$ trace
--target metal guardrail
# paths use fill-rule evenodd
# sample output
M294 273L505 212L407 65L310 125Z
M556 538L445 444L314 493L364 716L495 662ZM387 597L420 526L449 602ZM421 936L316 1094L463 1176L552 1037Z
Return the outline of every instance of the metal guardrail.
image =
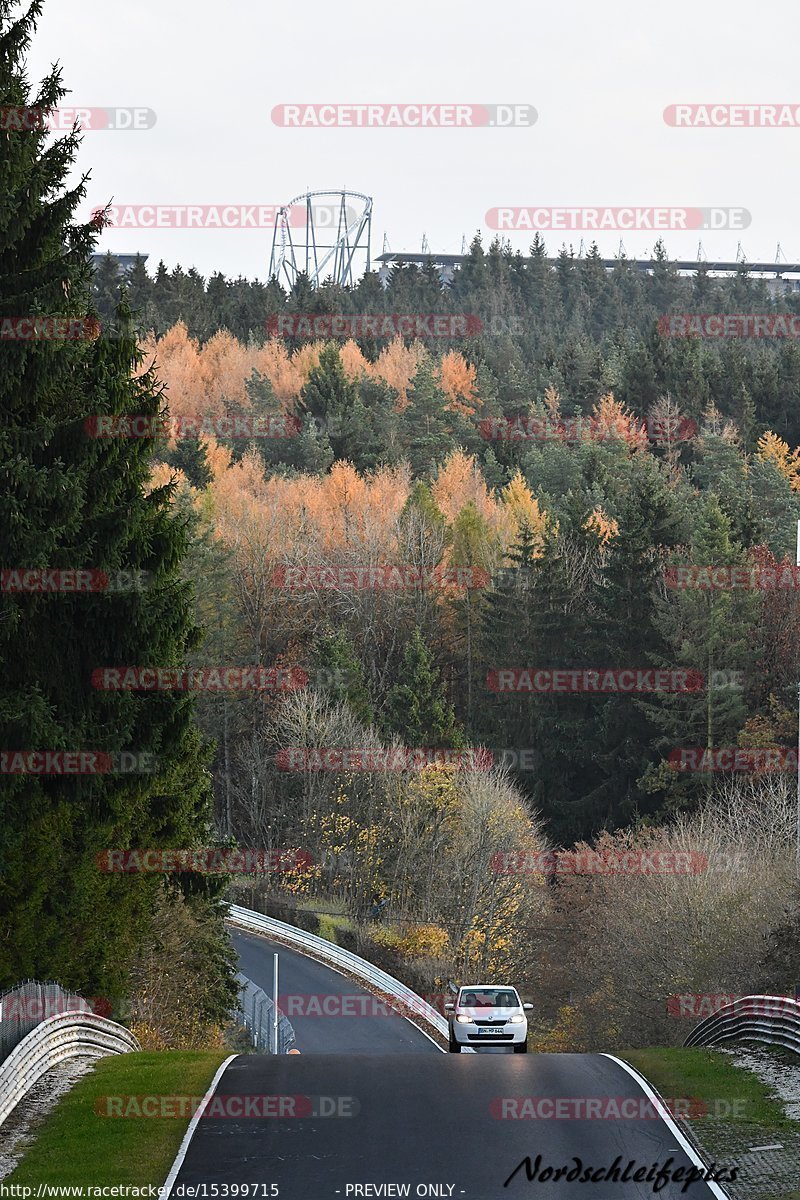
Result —
M689 1035L684 1042L685 1046L711 1046L724 1041L747 1040L780 1046L800 1053L800 1003L787 997L754 995L741 997L721 1007L718 1012L703 1020Z
M403 1015L422 1017L444 1037L448 1037L448 1021L416 993L398 980L359 956L324 939L278 920L236 905L230 905L228 917L230 922L247 930L275 938L311 952L314 956L355 976L370 987L392 997Z
M103 1016L110 1015L110 1004L105 1012L76 993L68 990L55 981L39 981L28 979L17 984L0 995L0 1063L4 1060L11 1052L36 1026L49 1017L67 1012L78 1013L88 1012Z
M242 989L239 1009L237 1011L250 1035L256 1049L265 1053L273 1053L274 1005L272 999L257 985L242 973L237 973L236 977ZM295 1032L287 1017L278 1010L278 1054L286 1054L295 1041Z
M68 1059L78 1057L90 1057L99 1058L107 1055L141 1050L140 1045L134 1035L117 1023L90 1013L65 1012L39 1022L34 1029L23 1038L0 1066L0 1126L18 1103L46 1071Z

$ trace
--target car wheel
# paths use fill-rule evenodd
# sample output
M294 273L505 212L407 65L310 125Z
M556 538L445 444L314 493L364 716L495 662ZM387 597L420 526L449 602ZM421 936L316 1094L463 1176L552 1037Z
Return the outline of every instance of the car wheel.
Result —
M454 1038L452 1031L449 1032L448 1047L450 1053L461 1053L461 1045Z
M514 1053L527 1053L528 1049L528 1044L527 1039L521 1043L514 1043L513 1048Z

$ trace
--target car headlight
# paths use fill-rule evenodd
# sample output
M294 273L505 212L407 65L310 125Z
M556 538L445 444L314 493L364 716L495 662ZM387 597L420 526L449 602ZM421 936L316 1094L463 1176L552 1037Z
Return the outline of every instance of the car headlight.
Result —
M473 1019L472 1017L465 1015L457 1015L455 1020L459 1023L472 1023Z
M507 1023L512 1024L520 1024L525 1022L526 1018L524 1014L517 1014L510 1017Z

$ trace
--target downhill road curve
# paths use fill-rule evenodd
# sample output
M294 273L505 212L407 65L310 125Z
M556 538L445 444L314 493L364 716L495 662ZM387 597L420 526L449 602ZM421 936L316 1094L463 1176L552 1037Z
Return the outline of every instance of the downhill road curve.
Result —
M438 1054L438 1047L411 1023L398 1015L355 1016L351 1017L300 1016L287 1013L296 1034L296 1048L303 1053L340 1054ZM279 992L282 997L369 996L364 990L339 973L303 955L272 944L262 937L236 931L230 935L239 956L239 970L271 996L273 985L273 952L279 951Z
M249 1197L279 1196L282 1200L359 1200L366 1197L424 1196L460 1200L496 1200L501 1197L546 1197L555 1200L630 1200L658 1195L663 1200L706 1200L727 1195L720 1187L699 1181L682 1191L693 1163L671 1123L658 1117L587 1119L581 1114L565 1119L512 1119L523 1097L584 1103L589 1098L632 1102L636 1114L648 1111L642 1085L615 1060L603 1055L514 1055L504 1047L491 1053L452 1055L441 1052L426 1036L400 1017L295 1017L298 1056L240 1055L220 1074L212 1101L218 1115L203 1116L196 1124L173 1186L172 1197L231 1197L221 1185L261 1184ZM330 968L280 947L281 995L336 995L361 993L361 989ZM241 970L268 992L271 988L273 945L260 937L234 933ZM581 1174L615 1167L618 1175L605 1182L580 1182ZM655 1190L653 1178L659 1167L684 1174ZM526 1178L525 1157L545 1180ZM652 1178L635 1182L630 1176L644 1167ZM563 1175L575 1167L580 1159L580 1176L569 1182ZM548 1167L566 1169L557 1181L545 1174Z

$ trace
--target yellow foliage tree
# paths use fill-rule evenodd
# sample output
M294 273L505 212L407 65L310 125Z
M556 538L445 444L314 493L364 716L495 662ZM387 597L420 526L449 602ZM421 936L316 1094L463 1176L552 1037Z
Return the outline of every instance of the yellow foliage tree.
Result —
M373 373L371 365L362 353L356 342L352 339L348 339L340 348L340 357L345 374L351 379L357 379Z
M292 404L298 397L305 380L299 365L290 355L284 342L278 339L271 339L256 351L254 366L259 372L268 378L278 399L286 405Z
M431 485L431 491L437 505L451 523L469 502L473 502L479 514L487 523L493 532L501 532L504 524L502 507L489 492L475 457L459 449L449 455Z
M619 535L619 526L617 521L605 513L599 505L594 508L592 512L584 523L584 528L595 532L600 542L604 547L610 540Z
M205 389L205 404L202 413L221 414L223 410L223 398L242 408L249 408L249 402L244 383L251 373L254 362L254 351L241 343L226 330L220 330L199 350L199 360L202 385Z
M449 351L442 357L435 377L447 399L446 409L457 412L466 417L473 417L476 411L477 389L477 373L473 364L468 364L462 355L456 351Z
M186 325L179 321L157 341L152 334L148 334L142 345L147 361L155 359L159 377L166 387L166 398L172 418L207 412L209 386L205 375L198 342L189 337Z
M525 481L521 471L517 470L511 480L501 491L501 497L507 519L506 549L516 541L523 525L527 525L536 540L536 558L541 554L548 525L548 516L531 492Z
M592 436L598 440L617 439L624 441L631 449L638 450L645 449L648 444L647 430L643 423L629 409L614 398L613 394L609 392L600 398L592 410Z
M398 337L392 340L380 354L373 368L374 375L391 386L397 393L397 411L402 411L408 406L408 391L414 376L425 353L424 347L417 341L407 347L402 338Z
M757 444L756 456L760 461L771 463L789 483L794 492L800 492L800 448L790 452L788 444L775 434L768 431L762 435Z

